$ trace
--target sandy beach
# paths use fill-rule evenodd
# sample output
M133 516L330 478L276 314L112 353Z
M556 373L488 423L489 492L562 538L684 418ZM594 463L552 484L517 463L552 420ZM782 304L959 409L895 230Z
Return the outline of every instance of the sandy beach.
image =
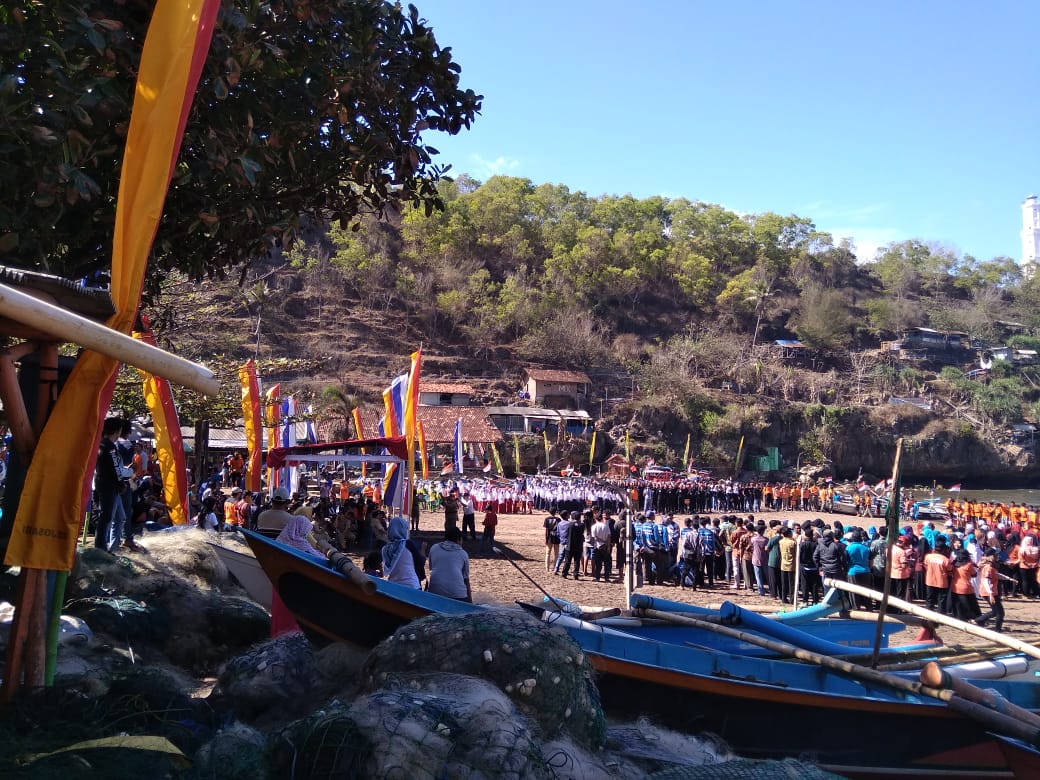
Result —
M625 608L624 586L619 582L595 582L590 575L577 581L546 572L543 521L546 513L536 511L532 514L500 514L495 543L517 566L512 565L501 556L484 551L480 538L482 513L477 514L477 541L466 539L463 544L470 557L471 583L475 602L512 604L516 601L541 602L543 595L538 586L553 596L588 606L607 608ZM769 596L763 597L746 590L732 590L727 583L721 584L717 581L715 587L693 590L670 586L643 586L638 592L702 606L716 605L725 600L763 610L776 608L780 604ZM1006 612L1004 632L1021 640L1034 641L1040 634L1040 602L1016 597L1003 600ZM807 522L820 516L828 525L839 519L844 525L881 525L883 520L845 515L804 512L768 512L755 516L768 522L773 519ZM443 539L443 513L423 511L416 539L432 544ZM948 644L971 646L986 642L959 630L942 626L938 635ZM892 636L892 644L906 644L914 641L918 631L911 627Z

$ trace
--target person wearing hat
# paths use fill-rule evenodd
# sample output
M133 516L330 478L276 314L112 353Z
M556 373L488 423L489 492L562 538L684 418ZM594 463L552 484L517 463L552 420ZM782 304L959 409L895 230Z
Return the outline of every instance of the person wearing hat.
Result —
M236 506L241 499L242 493L242 489L236 486L231 489L230 496L224 501L224 527L233 529L240 526L238 510Z
M276 537L293 517L291 513L287 511L291 500L289 491L283 487L276 487L272 493L271 500L271 507L260 513L257 519L257 531L266 536Z

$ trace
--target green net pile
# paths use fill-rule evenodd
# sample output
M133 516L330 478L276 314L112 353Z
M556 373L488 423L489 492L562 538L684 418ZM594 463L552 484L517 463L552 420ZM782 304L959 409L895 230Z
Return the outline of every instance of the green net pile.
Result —
M507 694L519 711L533 720L546 735L553 735L562 728L582 744L597 747L603 743L606 723L590 666L580 647L563 631L551 627L519 610L502 609L470 614L424 617L403 627L373 650L362 671L362 684L367 691L384 686L391 677L422 673L443 672L467 675L487 680Z
M354 778L433 780L441 778L500 778L507 780L550 778L528 720L518 713L506 695L485 681L448 674L434 674L405 680L394 677L387 688L359 697L347 708L297 724L292 738L295 748L292 765L295 778L311 780Z
M62 687L44 689L22 695L0 709L0 774L6 778L32 778L36 780L72 780L79 778L129 779L180 777L187 762L183 756L191 756L214 732L215 716L206 703L185 693L178 678L161 670L136 667L112 680L106 692L97 696L87 696L78 691ZM91 741L117 737L145 735L164 739L184 754L117 746L90 746Z

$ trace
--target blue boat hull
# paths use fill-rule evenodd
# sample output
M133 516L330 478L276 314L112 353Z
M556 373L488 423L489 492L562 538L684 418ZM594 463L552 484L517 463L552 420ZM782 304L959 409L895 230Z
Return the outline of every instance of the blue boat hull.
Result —
M803 755L847 776L940 778L973 777L1009 777L1009 765L997 741L976 723L932 701L870 685L813 666L703 650L628 636L584 622L564 628L586 652L597 674L597 685L606 710L615 717L647 716L664 725L692 733L711 732L723 737L741 756L768 758ZM479 612L483 608L375 579L376 592L370 595L321 562L247 531L248 542L282 599L309 637L318 642L345 641L370 648L412 619L430 614ZM1020 706L1040 711L1040 685L991 680L985 684Z

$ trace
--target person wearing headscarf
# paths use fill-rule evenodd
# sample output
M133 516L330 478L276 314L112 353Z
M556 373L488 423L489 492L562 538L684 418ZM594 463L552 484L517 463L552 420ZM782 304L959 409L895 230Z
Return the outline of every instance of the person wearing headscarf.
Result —
M318 558L326 557L312 545L308 538L308 534L313 530L310 507L300 507L283 528L277 537L276 541Z
M1022 538L1019 550L1019 560L1021 595L1026 598L1037 598L1037 573L1040 566L1040 548L1037 544L1036 537L1030 532Z
M407 544L409 530L407 520L401 516L396 516L390 519L388 529L388 540L382 549L383 572L385 578L389 581L417 589L421 588L416 568L415 563L411 550Z

